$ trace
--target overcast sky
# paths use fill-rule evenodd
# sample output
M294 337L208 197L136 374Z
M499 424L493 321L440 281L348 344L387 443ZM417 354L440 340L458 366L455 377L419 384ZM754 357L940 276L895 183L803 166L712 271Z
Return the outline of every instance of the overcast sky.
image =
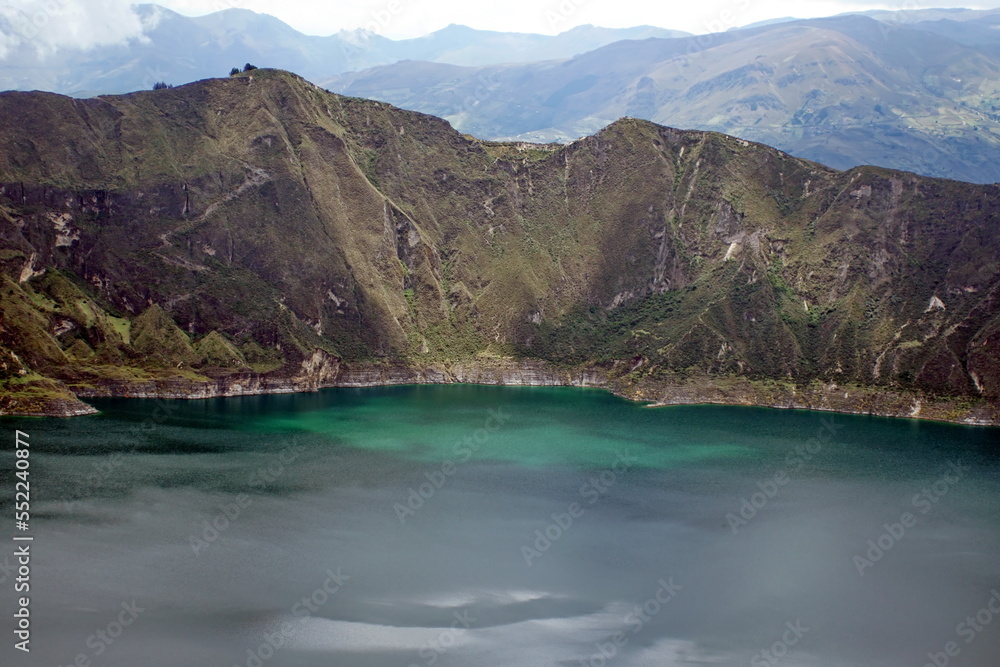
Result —
M343 29L364 28L391 38L421 36L455 22L481 29L555 34L585 23L614 28L646 24L698 33L715 32L771 18L790 16L809 18L865 9L910 10L920 8L962 6L981 9L1000 5L1000 1L955 3L935 0L895 0L888 2L860 0L696 0L671 1L639 0L203 0L161 0L157 3L187 15L202 15L235 6L273 15L306 34L327 35ZM59 47L83 48L137 38L142 35L142 27L131 7L131 0L0 0L0 18L7 18L6 29L0 21L0 58L8 46L27 33L38 48L54 50Z

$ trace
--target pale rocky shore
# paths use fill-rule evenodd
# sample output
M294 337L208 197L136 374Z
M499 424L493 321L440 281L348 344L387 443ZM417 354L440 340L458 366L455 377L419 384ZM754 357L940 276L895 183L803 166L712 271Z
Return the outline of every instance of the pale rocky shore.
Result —
M385 363L344 363L322 353L305 362L299 374L283 377L272 374L237 373L201 380L178 378L147 380L101 380L84 384L68 384L66 397L53 398L24 410L16 404L4 406L0 414L65 417L93 414L97 411L81 399L104 397L191 399L305 392L336 387L371 387L416 384L470 384L524 386L562 386L603 388L628 399L649 403L650 407L704 404L754 406L785 409L802 409L866 415L933 420L969 425L1000 426L1000 405L981 399L966 397L933 397L912 391L814 382L803 387L791 383L749 379L732 376L700 376L667 382L633 377L613 368L563 368L539 360L485 359L421 366Z

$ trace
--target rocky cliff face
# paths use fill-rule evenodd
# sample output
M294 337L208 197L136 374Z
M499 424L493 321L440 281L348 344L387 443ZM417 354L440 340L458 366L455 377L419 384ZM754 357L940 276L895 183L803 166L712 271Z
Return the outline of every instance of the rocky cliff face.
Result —
M675 130L628 119L566 147L488 143L460 136L441 120L376 103L331 95L286 72L260 70L240 76L125 96L78 100L40 93L0 93L0 378L4 411L43 411L46 402L98 395L210 396L405 382L466 382L603 385L630 396L669 401L693 387L712 400L770 404L765 387L777 382L795 397L819 395L808 387L851 386L863 395L894 391L909 414L918 400L930 417L982 421L1000 396L998 286L1000 282L1000 189L871 168L839 172L725 135ZM738 397L727 389L735 381L749 383Z

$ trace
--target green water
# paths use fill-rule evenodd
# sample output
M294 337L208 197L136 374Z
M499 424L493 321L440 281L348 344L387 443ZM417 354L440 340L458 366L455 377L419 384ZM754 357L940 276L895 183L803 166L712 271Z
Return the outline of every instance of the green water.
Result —
M753 457L755 437L748 439L718 428L706 428L703 417L679 414L672 422L677 431L671 447L663 448L663 434L655 431L663 416L598 390L570 391L560 388L524 388L513 395L503 388L467 387L465 400L454 400L455 389L438 385L382 391L350 404L350 411L343 402L291 414L281 412L247 423L245 428L282 434L296 432L318 435L352 447L391 452L418 461L440 461L459 458L508 462L531 467L566 464L585 466L605 464L609 452L628 451L636 458L636 465L657 468L703 459Z

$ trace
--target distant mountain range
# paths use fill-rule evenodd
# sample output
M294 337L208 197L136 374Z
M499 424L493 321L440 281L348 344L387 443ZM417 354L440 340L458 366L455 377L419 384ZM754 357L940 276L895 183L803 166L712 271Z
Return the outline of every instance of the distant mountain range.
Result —
M16 48L0 61L0 89L42 90L82 97L150 88L158 81L176 84L223 75L246 62L290 70L336 92L379 100L446 118L459 130L481 138L566 142L592 133L619 118L631 116L685 129L716 130L775 146L793 154L840 168L872 164L980 183L1000 182L1000 10L937 9L869 12L815 20L778 19L722 33L700 36L648 26L616 30L583 25L556 36L484 31L453 25L421 38L394 41L361 29L323 37L303 35L274 17L235 8L192 19L153 4L137 5L145 38L83 52L67 51L41 59L31 45Z
M188 17L154 4L136 6L144 27L144 39L84 52L68 52L40 60L31 44L14 51L0 61L0 90L42 90L80 97L148 89L157 81L178 84L225 75L234 66L241 66L247 62L294 71L314 82L340 73L407 60L416 60L474 66L568 58L620 40L689 36L684 32L646 26L622 29L581 26L555 36L484 31L453 25L420 38L394 41L365 30L345 31L326 37L304 35L274 17L242 9L230 9L199 17Z
M861 15L783 22L707 36L623 41L563 61L465 68L430 62L403 62L335 77L319 82L335 92L380 100L446 118L460 131L484 138L560 142L587 135L626 115L677 127L714 130L772 145L796 155L841 168L872 164L976 182L1000 182L1000 13L988 13L960 22L948 19L888 24Z

